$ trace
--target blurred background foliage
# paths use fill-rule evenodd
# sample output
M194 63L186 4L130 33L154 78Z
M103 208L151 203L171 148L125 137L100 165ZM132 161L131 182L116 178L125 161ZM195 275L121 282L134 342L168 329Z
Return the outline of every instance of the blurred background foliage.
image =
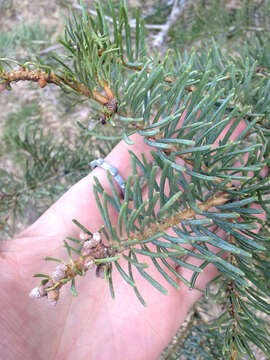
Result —
M88 164L92 159L109 152L116 141L101 143L77 125L78 121L86 127L98 126L97 131L108 131L100 125L96 124L87 102L78 102L71 93L63 95L63 91L51 85L42 90L35 84L18 83L13 86L13 92L5 91L0 94L0 239L6 239L11 237L37 218L64 192L73 184L89 172ZM147 25L147 33L148 45L151 50L163 53L166 48L176 48L181 53L192 48L198 49L208 43L214 38L217 44L230 56L236 56L240 51L244 52L246 44L255 41L264 42L266 50L265 58L269 60L270 48L269 38L270 30L270 0L178 0L183 9L169 28L167 35L160 47L154 49L153 44L162 29L162 25L168 23L174 6L174 0L129 0L131 19L135 17L135 8L139 7ZM44 0L0 0L0 57L12 57L20 61L35 60L53 65L52 54L61 52L58 42L63 32L64 22L60 13L68 14L69 8L79 8L78 2L74 0L49 2ZM226 330L212 327L211 322L219 313L222 306L222 297L208 306L204 299L197 304L184 325L162 355L161 359L223 359L218 345ZM256 359L270 359L255 349ZM85 0L85 4L88 9L94 11L93 2Z
M77 120L87 127L95 126L95 122L86 102L77 104L78 100L71 94L65 94L53 84L41 90L37 84L18 83L13 85L13 91L1 93L0 100L1 121L0 126L0 157L1 167L5 174L2 178L7 180L1 185L3 195L13 193L8 190L8 175L16 179L17 187L25 189L24 197L28 198L31 216L20 216L16 209L21 202L21 194L16 201L16 207L11 197L9 202L0 205L2 238L10 237L34 220L60 195L73 183L88 172L88 163L92 157L97 157L103 147L94 139L87 138L85 131L76 125ZM244 49L246 43L255 36L261 41L268 38L270 26L269 9L270 1L240 0L178 0L181 11L174 22L169 26L169 30L161 45L155 49L153 45L164 24L169 23L175 0L150 1L129 0L131 22L135 17L135 9L139 7L146 23L149 49L163 53L166 48L177 48L179 52L188 51L192 48L197 49L213 39L231 56L236 55L240 48ZM63 14L68 14L70 8L79 9L78 1L72 0L49 3L45 0L33 1L0 0L0 56L15 58L20 61L35 61L53 64L52 55L63 51L58 42L62 35L64 25ZM36 136L42 136L38 132L43 132L42 141L56 147L63 147L63 153L75 152L79 145L81 158L71 170L63 167L72 165L58 159L58 167L51 160L43 176L35 180L36 169L30 177L32 167L38 166L33 152L27 152L25 142L29 141L32 146L38 146L37 139L24 139L28 127L35 127ZM49 184L53 187L55 196L48 198L48 191L40 192L37 200L34 195L34 189L39 189L45 181L51 192ZM86 7L92 12L95 7L93 2L85 1ZM114 142L110 143L106 142L108 152ZM52 157L55 151L42 155ZM114 1L116 9L120 2ZM60 177L54 177L57 171ZM74 171L74 177L69 175ZM61 176L61 186L58 185Z

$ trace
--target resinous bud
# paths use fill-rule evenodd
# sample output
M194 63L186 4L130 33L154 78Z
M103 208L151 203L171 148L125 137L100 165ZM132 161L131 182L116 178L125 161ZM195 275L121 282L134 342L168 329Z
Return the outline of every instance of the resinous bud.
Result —
M40 298L46 295L46 293L43 287L41 286L39 287L37 287L33 288L29 294L29 298L30 297L34 299Z

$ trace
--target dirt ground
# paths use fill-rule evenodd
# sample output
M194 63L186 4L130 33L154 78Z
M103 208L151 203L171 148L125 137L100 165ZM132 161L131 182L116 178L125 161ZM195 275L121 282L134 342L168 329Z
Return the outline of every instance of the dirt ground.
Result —
M72 133L76 130L74 124L74 117L82 120L88 118L89 114L87 105L77 105L74 110L66 111L65 106L61 101L61 90L55 86L49 86L41 90L37 84L32 84L20 82L12 85L12 91L9 92L5 91L1 93L0 102L0 112L2 119L0 122L0 130L5 118L12 112L16 111L24 104L33 102L38 103L41 109L42 116L46 121L46 126L50 129L60 129ZM43 43L42 51L55 46L57 47L58 41L63 33L64 25L63 14L68 15L71 9L76 9L76 4L78 7L78 1L73 0L49 2L45 0L0 0L0 32L11 32L20 24L37 24L42 25L51 32L51 37ZM142 0L129 0L130 8L139 7L146 12L153 2L152 0L143 1L143 9L141 6ZM93 8L93 1L84 1L86 7ZM0 56L6 56L6 54L0 54ZM23 53L23 48L19 50Z

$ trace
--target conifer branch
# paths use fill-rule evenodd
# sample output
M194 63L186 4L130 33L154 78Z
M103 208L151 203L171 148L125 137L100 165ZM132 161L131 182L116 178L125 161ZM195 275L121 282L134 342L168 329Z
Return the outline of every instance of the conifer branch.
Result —
M190 318L184 329L171 348L164 359L165 360L170 360L172 355L174 354L177 348L180 348L186 336L194 324L196 319L195 314L193 313Z
M156 234L160 232L164 232L169 229L179 224L183 220L187 220L196 219L197 212L190 208L185 210L177 212L172 218L168 218L161 223L151 224L151 228L145 229L143 233L135 232L134 237L127 240L135 240L135 239L139 242ZM212 208L216 206L225 204L228 200L229 195L224 192L216 195L209 199L204 203L198 204L198 208L203 212L207 211Z
M67 283L74 280L77 275L83 276L86 271L94 266L96 261L98 261L97 276L100 276L100 270L102 269L106 271L106 266L111 263L120 259L119 255L128 250L130 246L125 246L126 243L134 241L139 243L160 233L165 231L174 226L178 225L181 220L185 220L196 219L196 212L192 209L187 209L176 214L172 217L154 224L142 233L136 232L127 239L121 239L120 243L105 246L101 239L99 232L94 233L94 235L89 237L86 233L82 233L83 237L87 237L82 241L71 238L69 239L80 244L80 249L78 250L70 247L65 240L65 246L69 251L70 264L66 264L61 267L62 274L61 279L54 279L48 275L47 279L50 280L44 284L42 282L39 288L34 288L29 295L34 298L38 298L47 295L48 299L55 305L59 297L61 287ZM224 204L228 199L228 194L222 193L217 196L214 196L198 206L201 211L206 211L218 205ZM79 260L73 260L70 256L71 253L70 248L79 255ZM58 261L64 263L62 260Z
M269 176L262 178L262 169L269 164L269 75L265 70L268 66L265 56L269 51L259 40L237 59L225 56L213 40L210 52L204 50L188 55L166 53L163 59L147 55L143 20L136 13L135 36L131 33L126 2L122 0L118 9L108 0L109 18L105 17L101 4L97 5L95 19L81 6L82 15L72 12L71 20L67 18L63 45L67 53L53 57L61 65L57 68L28 62L15 71L5 71L10 59L3 58L0 67L0 91L10 87L11 82L30 81L38 83L41 89L50 83L66 88L95 101L103 106L102 123L110 122L129 145L129 136L137 132L152 149L153 163L149 164L144 156L140 159L131 152L131 173L126 184L124 199L120 198L113 177L108 175L111 191L109 195L97 180L94 186L94 194L104 225L101 229L105 237L103 243L99 231L93 234L77 222L84 235L79 239L69 238L64 243L69 261L50 258L45 259L61 263L51 275L39 274L34 275L43 278L40 285L30 292L32 298L46 297L53 305L57 302L62 286L71 282L71 293L76 296L75 279L96 266L96 276L104 276L108 281L113 298L112 269L118 272L127 284L131 285L141 303L146 305L139 291L131 269L136 269L153 287L166 294L167 290L144 270L149 264L139 262L141 255L150 260L157 271L173 288L180 289L175 278L194 289L198 276L209 263L214 264L225 278L220 290L227 291L225 310L219 323L228 329L222 349L233 360L246 351L250 355L248 340L257 344L267 353L270 349L263 327L259 323L253 309L270 314L269 303L263 299L269 295L267 277L269 238L254 230L265 222L256 215L264 212L269 215ZM30 173L21 190L17 186L8 186L13 178L7 174L0 200L9 204L1 213L17 206L18 198L26 188L31 190L35 174ZM32 152L33 144L27 138L19 144L42 163L38 153ZM175 265L193 270L192 278L189 282L176 270ZM196 267L186 260L185 255L200 259L204 262ZM139 173L143 175L148 187L146 192L142 190ZM117 225L110 217L111 207L118 213ZM244 121L246 125L240 134L235 132ZM175 1L174 5L187 4L187 1ZM189 251L181 244L193 244ZM255 334L250 324L254 322L257 326ZM120 117L110 119L116 112ZM113 28L109 30L108 19ZM217 254L211 247L220 250ZM73 248L69 241L76 243ZM231 142L232 136L238 138Z
M82 240L68 238L81 246L78 250L72 247L65 240L64 243L68 253L69 263L63 261L58 259L47 257L43 260L54 261L60 263L51 275L39 274L35 274L34 277L41 277L46 278L41 281L40 286L32 289L29 295L32 298L38 298L47 297L49 301L52 305L56 305L60 295L60 289L66 284L71 282L71 291L73 296L77 295L75 288L75 280L76 276L84 276L86 272L96 266L96 274L100 277L104 277L104 270L109 263L108 256L112 256L112 251L102 243L100 233L96 232L90 235L82 231L81 236ZM71 254L72 251L79 255L79 259L73 261ZM104 263L102 262L102 258L106 258ZM113 257L112 260L118 259L118 257Z
M52 72L47 73L38 69L32 70L22 68L18 68L20 69L14 71L2 73L0 74L0 78L6 80L6 84L8 85L13 82L24 81L38 82L41 88L45 87L48 83L52 83L59 86L65 85L69 87L78 93L92 99L96 101L102 105L108 105L110 99L94 89L90 92L88 88L83 84L74 80L72 81L65 78L59 76ZM109 87L106 87L107 92Z

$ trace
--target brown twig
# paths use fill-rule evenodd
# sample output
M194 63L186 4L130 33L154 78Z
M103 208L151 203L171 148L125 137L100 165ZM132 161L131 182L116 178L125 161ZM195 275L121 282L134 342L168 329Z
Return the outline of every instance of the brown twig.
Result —
M197 214L194 209L189 208L179 212L172 217L165 220L165 222L163 223L152 224L150 228L145 229L143 233L135 232L133 238L127 240L133 240L142 241L154 235L159 232L164 232L170 228L178 225L181 220L188 220L195 219ZM198 208L202 211L206 211L213 207L218 206L216 205L221 205L227 202L229 194L223 192L218 195L212 197L205 202L198 205Z
M45 87L48 83L52 83L59 86L66 85L75 91L89 98L92 98L99 103L103 105L107 105L109 99L96 90L92 90L92 95L89 91L87 87L83 84L74 80L69 80L58 76L54 73L47 73L38 69L34 70L25 69L20 67L18 70L12 72L8 72L0 74L0 78L6 80L6 84L10 84L11 82L26 81L38 82L41 88Z
M3 221L4 222L0 224L0 230L4 228L4 227L7 223L10 217L14 211L18 201L19 196L17 195L12 199L13 201L12 205L8 212Z
M227 287L227 291L230 304L229 305L229 313L230 315L233 319L233 325L232 323L233 328L233 332L239 332L237 324L239 321L239 317L238 317L236 308L233 299L232 301L232 296L234 296L239 305L238 299L238 295L235 290L234 281L235 280L231 280ZM235 360L237 357L237 350L235 344L233 343L231 348L230 349L230 358L231 360ZM234 254L230 253L229 258L229 262L234 265L237 265L237 262L235 258ZM233 244L234 243L234 239L232 235L230 235L229 238L229 242Z
M171 27L176 23L179 18L183 13L188 1L184 0L175 0L170 14L168 20L162 27L161 31L155 36L155 40L153 41L153 45L156 47L161 47L165 40Z
M167 353L165 358L164 359L164 360L168 360L171 359L171 356L176 353L175 352L177 348L180 348L180 346L183 342L187 335L190 329L193 325L195 321L195 317L193 313L189 321L186 326L183 330L180 335L177 339L168 353Z

